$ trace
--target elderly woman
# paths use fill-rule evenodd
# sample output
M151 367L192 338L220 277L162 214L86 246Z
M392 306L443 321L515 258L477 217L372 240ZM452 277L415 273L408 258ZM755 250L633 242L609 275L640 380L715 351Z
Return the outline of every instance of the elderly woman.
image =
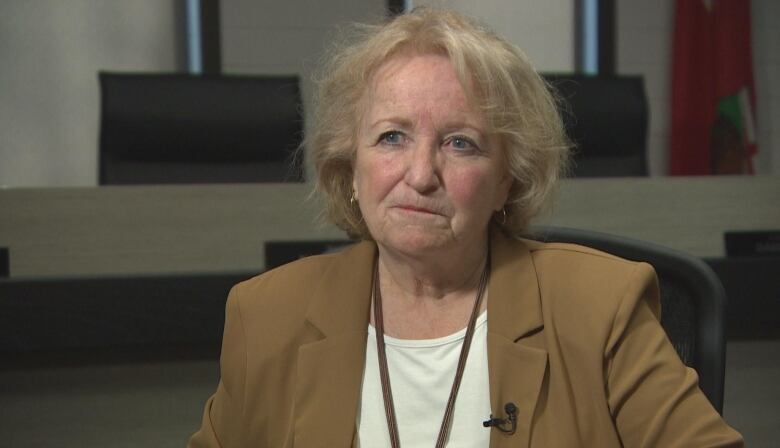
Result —
M697 375L679 360L658 322L659 300L653 268L572 244L543 244L518 238L553 188L566 161L568 146L552 95L519 49L455 13L420 9L377 27L363 27L361 38L335 54L322 84L314 131L308 142L316 160L319 189L326 195L330 220L363 241L339 253L302 259L235 286L228 299L219 388L206 405L202 429L190 440L191 447L433 447L497 447L740 446L741 437L724 423L697 386Z

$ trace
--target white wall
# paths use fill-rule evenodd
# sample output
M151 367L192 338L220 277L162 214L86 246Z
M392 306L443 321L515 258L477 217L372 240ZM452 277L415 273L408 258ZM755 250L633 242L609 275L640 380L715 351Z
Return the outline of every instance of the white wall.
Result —
M414 6L427 6L451 8L476 18L485 23L492 29L522 49L529 57L538 71L549 72L573 72L575 67L574 46L574 0L413 0Z
M375 22L386 17L386 0L343 0L339 1L307 0L220 0L220 11L223 72L230 74L298 74L301 81L305 126L311 123L313 85L311 79L339 26L354 22ZM307 174L312 172L311 157L306 157Z
M329 42L335 28L342 24L380 20L386 17L386 0L345 0L334 2L315 0L221 0L220 4L223 71L231 73L251 73L274 74L309 73L318 63L324 48Z
M177 0L143 0L121 1L86 0L1 0L0 5L0 153L0 186L72 186L95 185L97 177L97 150L99 111L99 94L97 74L98 70L139 71L170 71L176 69L177 53L174 5Z
M644 76L650 112L648 150L651 175L662 175L667 173L668 150L670 131L669 117L670 113L672 41L674 28L674 0L661 0L649 2L644 0L620 0L616 2L617 37L616 60L618 73ZM757 121L759 154L753 159L756 173L780 175L780 25L777 20L780 16L780 3L775 0L752 0L752 29L754 72L757 94Z
M669 139L670 83L673 30L674 0L662 0L649 2L642 0L617 0L616 5L616 56L616 70L618 74L641 75L644 79L649 111L648 136L648 165L651 175L665 174L668 159L667 148Z

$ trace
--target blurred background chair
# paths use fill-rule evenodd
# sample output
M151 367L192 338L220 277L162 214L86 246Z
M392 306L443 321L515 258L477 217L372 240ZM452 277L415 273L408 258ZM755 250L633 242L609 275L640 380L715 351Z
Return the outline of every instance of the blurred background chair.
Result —
M295 182L303 180L302 160L296 158L296 150L301 140L303 128L302 109L298 78L294 76L198 76L182 74L146 74L100 73L101 109L99 180L100 185L119 184L217 183L232 182Z
M592 231L555 227L537 227L532 230L531 238L541 241L573 243L590 247L630 260L647 262L655 268L659 279L662 308L661 324L684 363L699 373L699 386L718 412L722 414L725 373L725 316L726 296L722 285L712 270L699 258L659 245L629 238Z
M569 136L576 145L574 156L574 164L571 175L577 177L647 176L648 172L647 165L647 134L648 112L643 80L641 76L600 76L547 74L543 77L555 87L565 103L561 113Z

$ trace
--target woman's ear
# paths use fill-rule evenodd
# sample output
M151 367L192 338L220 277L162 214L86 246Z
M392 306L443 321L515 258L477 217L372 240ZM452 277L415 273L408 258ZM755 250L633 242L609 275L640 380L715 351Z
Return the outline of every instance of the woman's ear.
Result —
M496 196L496 202L494 205L494 211L499 212L504 208L506 203L508 199L509 193L513 183L514 179L507 171L503 175L498 187L498 193Z
M493 210L500 213L504 208L515 179L509 169L509 164L508 155L506 151L504 142L500 137L493 135L491 138L491 146L498 149L496 156L499 159L495 161L497 166L497 170L500 174L501 178L497 187L495 201Z

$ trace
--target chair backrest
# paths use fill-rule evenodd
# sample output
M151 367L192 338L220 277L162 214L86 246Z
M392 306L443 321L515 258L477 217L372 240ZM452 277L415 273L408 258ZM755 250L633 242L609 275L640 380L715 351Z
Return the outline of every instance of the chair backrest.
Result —
M603 251L630 260L647 262L655 268L659 279L662 309L661 323L674 347L685 364L695 369L699 375L699 386L718 412L722 412L725 371L725 316L726 296L722 285L712 270L699 258L659 245L629 238L592 231L557 227L535 227L531 233L531 238L541 241L575 243Z
M247 76L162 74L100 73L101 111L99 184L142 184L303 181L302 164L294 155L301 139L303 124L298 78L294 76Z
M556 89L563 100L564 109L561 114L569 137L576 145L574 152L574 164L571 175L578 177L647 176L646 148L648 113L643 78L639 76L598 76L549 74L543 76Z

